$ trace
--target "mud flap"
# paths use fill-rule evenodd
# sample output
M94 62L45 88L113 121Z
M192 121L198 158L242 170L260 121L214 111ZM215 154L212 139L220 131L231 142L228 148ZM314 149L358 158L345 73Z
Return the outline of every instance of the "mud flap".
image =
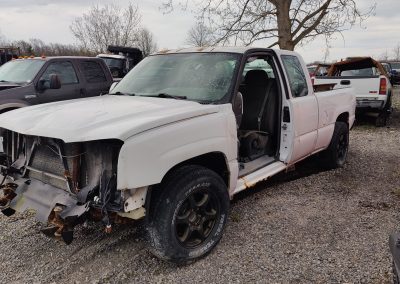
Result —
M6 216L9 217L15 214L16 211L15 210L10 208L6 208L6 209L0 211Z

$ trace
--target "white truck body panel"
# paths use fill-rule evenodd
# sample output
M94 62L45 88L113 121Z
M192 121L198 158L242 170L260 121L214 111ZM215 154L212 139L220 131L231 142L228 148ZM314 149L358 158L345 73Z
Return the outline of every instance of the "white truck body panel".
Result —
M223 153L230 169L230 191L235 190L238 174L236 121L230 104L218 106L219 112L193 118L174 123L141 133L126 140L120 151L118 167L118 189L134 188L156 184L160 183L162 179L169 170L180 163L195 157L205 154L215 152ZM199 104L200 108L205 106Z
M59 102L33 106L28 109L20 109L2 114L0 123L1 127L23 134L38 136L57 138L67 142L78 142L107 139L118 139L123 141L136 134L174 122L218 112L220 106L212 105L203 105L190 101L181 101L144 97L117 96L108 95L104 96Z

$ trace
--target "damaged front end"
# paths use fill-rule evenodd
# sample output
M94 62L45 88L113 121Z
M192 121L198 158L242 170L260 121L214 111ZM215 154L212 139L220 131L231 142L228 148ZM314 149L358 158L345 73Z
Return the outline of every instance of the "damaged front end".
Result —
M7 216L11 216L17 211L34 210L38 221L50 225L42 231L49 236L61 238L68 244L72 242L74 227L86 220L102 221L106 226L106 231L110 232L112 223L128 222L144 216L144 212L134 215L126 211L128 204L125 200L131 198L131 190L123 191L117 190L117 167L119 152L124 142L117 140L106 140L71 143L65 143L59 139L24 135L0 128L0 210Z

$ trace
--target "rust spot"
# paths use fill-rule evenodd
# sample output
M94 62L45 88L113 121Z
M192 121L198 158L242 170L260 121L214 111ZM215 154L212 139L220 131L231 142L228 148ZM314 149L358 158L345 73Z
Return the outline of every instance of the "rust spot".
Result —
M1 187L1 188L3 192L3 196L1 197L0 198L0 208L3 207L7 207L11 201L12 199L16 197L16 193L14 192L17 187L17 185L12 183L7 183L7 184Z

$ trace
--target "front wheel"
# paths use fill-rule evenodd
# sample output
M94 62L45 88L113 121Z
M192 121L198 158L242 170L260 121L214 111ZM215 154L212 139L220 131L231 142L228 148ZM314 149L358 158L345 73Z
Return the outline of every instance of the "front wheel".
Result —
M337 121L335 124L334 132L329 146L322 154L323 166L330 169L342 167L346 160L348 152L349 140L349 129L348 125L344 122Z
M227 220L227 216L229 209L229 198L227 187L221 177L214 172L206 168L199 166L184 166L171 174L161 186L161 192L152 202L152 212L147 225L148 239L152 251L157 257L177 263L186 263L206 255L214 248L221 238Z

